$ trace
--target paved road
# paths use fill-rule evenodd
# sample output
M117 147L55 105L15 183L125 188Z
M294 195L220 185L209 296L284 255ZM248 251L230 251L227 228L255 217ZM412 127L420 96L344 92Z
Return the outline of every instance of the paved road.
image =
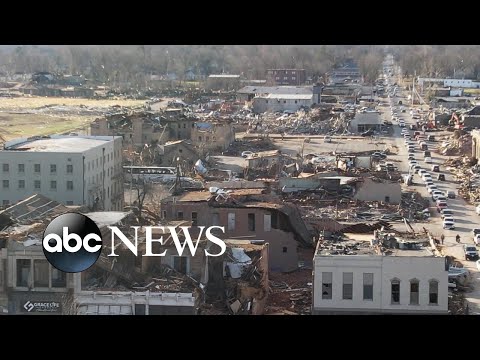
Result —
M466 297L469 302L470 310L470 314L480 314L480 274L477 269L474 261L464 261L463 248L463 244L474 244L471 232L473 228L480 227L480 216L476 214L474 206L465 202L462 198L458 197L458 188L453 175L446 171L443 165L448 156L439 155L435 150L440 143L438 141L434 143L429 143L429 150L431 150L433 164L431 164L425 164L423 154L419 149L417 144L415 156L421 167L431 173L435 183L440 190L446 193L448 191L454 191L457 195L456 199L448 199L448 207L454 211L454 216L456 224L455 230L443 230L442 221L435 208L435 203L431 200L431 214L433 215L428 223L418 223L413 225L416 231L422 231L422 227L426 228L435 236L439 238L442 233L445 237L445 248L448 255L452 256L461 261L463 265L471 271L472 275L472 283L473 291L466 293ZM395 157L402 162L396 164L402 172L408 174L407 150L404 144L404 140L401 136L401 130L399 126L395 124L395 135L396 141L399 148L399 154ZM431 199L424 184L422 180L418 175L414 175L414 185L407 187L417 191L423 196ZM446 180L445 182L435 180L434 173L430 171L432 165L440 165L441 172L445 174ZM407 112L398 114L404 119L407 126L415 123L409 112L411 108L407 107ZM460 244L456 243L455 238L458 233L461 238ZM394 98L394 103L397 103L398 98ZM439 134L435 132L437 139Z

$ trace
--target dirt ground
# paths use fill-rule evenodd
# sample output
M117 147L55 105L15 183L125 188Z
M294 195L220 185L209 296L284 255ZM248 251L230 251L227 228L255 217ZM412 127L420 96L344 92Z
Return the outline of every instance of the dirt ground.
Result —
M144 100L112 100L108 99L102 100L71 98L39 97L21 97L17 98L8 98L0 100L0 136L7 140L19 137L38 135L48 135L74 131L81 133L87 133L90 122L108 112L117 111L124 107L130 108L139 107L144 104Z

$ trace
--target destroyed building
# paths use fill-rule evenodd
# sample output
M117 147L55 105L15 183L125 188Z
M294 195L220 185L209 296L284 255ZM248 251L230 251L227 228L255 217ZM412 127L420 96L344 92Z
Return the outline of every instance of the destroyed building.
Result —
M354 119L352 119L350 123L349 130L354 133L363 132L369 130L380 131L382 127L383 123L381 116L377 113L356 113Z
M377 235L368 235L350 234L349 240L338 243L319 242L314 257L313 302L312 314L448 314L448 274L444 257L434 255L430 248L428 239L413 240L400 238L394 234L387 234L378 232Z
M193 144L203 150L211 151L213 150L217 150L221 151L227 149L235 140L235 132L231 122L227 120L214 120L207 122L196 122L191 131L191 138Z
M0 179L3 187L0 196L3 205L13 204L37 193L41 194L66 205L86 205L92 208L108 210L123 210L122 149L122 137L92 136L73 136L53 135L49 136L14 139L4 144L4 149L0 151L0 162L2 166L0 173Z
M362 177L360 182L356 182L356 190L354 196L355 199L365 201L381 201L387 203L396 204L400 204L402 197L401 184L397 182L379 179L378 178Z
M297 246L303 246L307 247L312 245L312 238L296 207L285 203L281 204L266 201L271 201L262 189L241 189L225 192L211 193L207 191L190 191L178 196L174 196L163 200L161 204L162 217L169 221L185 219L191 221L194 226L225 226L225 238L232 238L258 240L263 240L269 244L269 265L271 271L288 271L298 268Z
M178 140L176 141L168 142L163 145L158 145L156 149L155 159L155 163L159 165L174 166L177 162L177 158L187 162L190 168L194 164L199 155L197 151L191 143L190 141L182 140Z

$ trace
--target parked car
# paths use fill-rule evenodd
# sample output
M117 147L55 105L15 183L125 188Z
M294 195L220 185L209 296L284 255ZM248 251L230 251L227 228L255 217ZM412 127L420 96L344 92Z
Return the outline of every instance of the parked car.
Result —
M476 212L479 216L480 215L480 204L476 206Z
M433 135L428 135L427 140L431 142L434 142L435 140L435 136Z
M473 245L469 245L465 244L463 248L464 250L465 261L466 260L474 260L478 259L479 255L477 248Z
M437 186L433 184L434 185L428 186L427 187L427 192L430 194L434 193L432 192L438 190Z
M430 164L432 163L432 158L430 157L425 157L424 160L425 163Z
M245 158L252 156L254 153L250 151L243 151L241 154L242 157Z
M456 195L454 191L449 190L448 192L447 190L447 197L451 199L455 199Z
M332 140L331 136L328 136L328 135L324 137L324 142L331 143L332 141Z
M437 176L437 180L441 181L445 181L445 175L443 174L438 174Z
M438 165L432 165L431 170L433 172L439 172L440 168L440 166Z
M431 157L431 153L428 149L427 151L424 151L424 157Z

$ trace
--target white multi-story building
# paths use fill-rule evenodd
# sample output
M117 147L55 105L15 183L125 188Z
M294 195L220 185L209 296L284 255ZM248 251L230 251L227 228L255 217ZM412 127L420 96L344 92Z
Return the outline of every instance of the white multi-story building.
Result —
M409 250L396 248L380 253L367 243L367 246L357 245L343 249L317 249L314 260L313 302L312 314L448 314L448 273L444 257L434 256L427 248L408 246ZM399 246L407 248L402 241Z
M107 136L63 136L37 137L18 139L5 143L4 149L0 151L0 205L5 206L15 203L37 193L67 205L86 205L93 209L102 210L123 210L122 150L122 138Z

